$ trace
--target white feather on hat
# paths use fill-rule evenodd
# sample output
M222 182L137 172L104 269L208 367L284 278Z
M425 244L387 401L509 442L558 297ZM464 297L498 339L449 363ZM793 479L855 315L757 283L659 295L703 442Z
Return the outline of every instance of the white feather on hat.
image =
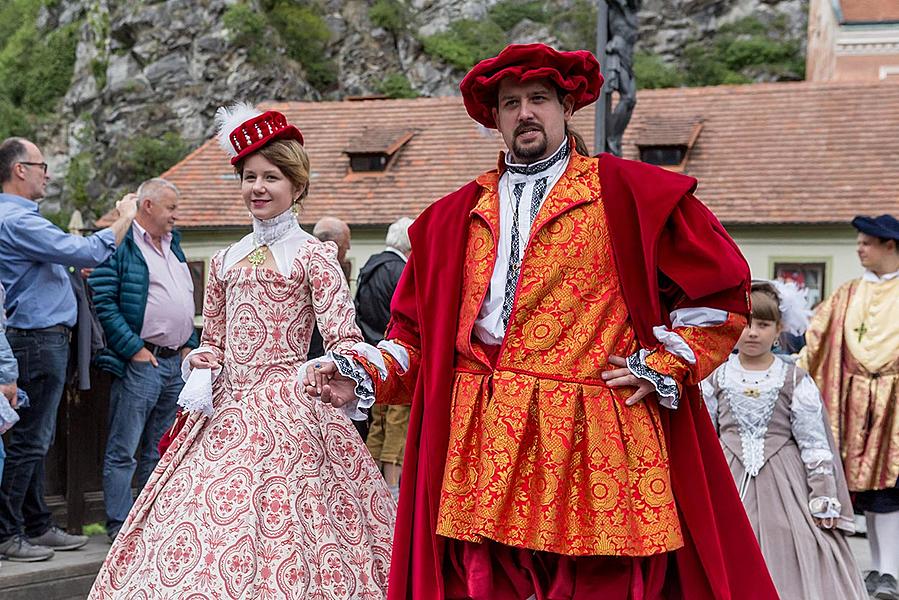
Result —
M255 118L263 113L250 104L243 102L236 102L228 106L223 106L218 108L215 115L216 135L220 145L229 156L233 157L238 154L238 150L235 149L230 139L230 135L234 130L247 121Z
M779 307L781 314L781 324L784 330L793 335L803 335L808 327L812 312L808 307L808 290L799 288L795 281L770 280L779 297Z

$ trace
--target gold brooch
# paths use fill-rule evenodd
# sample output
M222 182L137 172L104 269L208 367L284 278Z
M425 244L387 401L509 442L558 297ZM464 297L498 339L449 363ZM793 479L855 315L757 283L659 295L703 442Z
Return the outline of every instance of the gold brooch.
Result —
M267 246L263 245L256 248L248 255L247 259L249 263L255 267L258 267L264 263L266 258L266 252Z

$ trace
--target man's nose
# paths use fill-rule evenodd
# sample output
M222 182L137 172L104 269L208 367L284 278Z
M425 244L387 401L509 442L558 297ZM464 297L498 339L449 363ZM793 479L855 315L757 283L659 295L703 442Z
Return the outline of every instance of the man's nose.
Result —
M520 108L518 118L519 121L528 121L532 119L534 115L529 103L527 100L523 100L520 105Z

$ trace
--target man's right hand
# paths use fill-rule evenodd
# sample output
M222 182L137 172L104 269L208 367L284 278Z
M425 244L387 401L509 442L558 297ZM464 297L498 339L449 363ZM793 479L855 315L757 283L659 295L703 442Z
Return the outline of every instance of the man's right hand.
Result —
M134 355L131 357L131 361L137 363L150 362L154 367L158 367L158 362L155 356L148 349L144 347Z
M17 395L18 391L17 384L14 380L13 382L5 384L0 384L0 395L6 397L11 407L16 409L18 400Z
M320 398L322 402L329 403L338 408L345 406L355 400L355 381L340 374L335 363L328 361L315 361L308 366L303 381L307 395Z
M192 369L215 369L220 367L219 363L215 358L214 354L207 352L202 352L189 357L189 364Z

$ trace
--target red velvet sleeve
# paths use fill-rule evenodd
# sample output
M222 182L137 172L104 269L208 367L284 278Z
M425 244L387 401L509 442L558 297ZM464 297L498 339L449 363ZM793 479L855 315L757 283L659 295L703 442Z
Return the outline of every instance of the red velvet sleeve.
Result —
M413 394L421 363L420 340L417 315L418 315L415 291L415 279L413 261L409 260L398 283L391 305L391 319L388 324L386 338L404 348L409 356L409 368L405 369L388 351L381 349L387 372L386 378L374 363L357 353L353 353L353 357L371 378L377 403L388 404L411 404Z

